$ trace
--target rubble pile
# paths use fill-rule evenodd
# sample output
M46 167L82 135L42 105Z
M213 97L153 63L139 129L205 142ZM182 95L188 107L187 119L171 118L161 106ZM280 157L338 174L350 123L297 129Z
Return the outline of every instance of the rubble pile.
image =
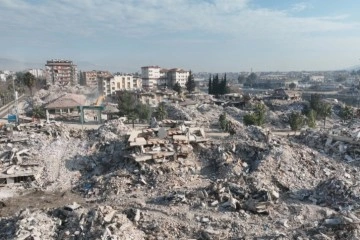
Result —
M0 167L2 179L1 186L21 186L26 189L39 189L58 194L50 198L43 194L44 206L32 204L33 208L22 210L18 208L13 216L2 215L2 209L11 207L11 201L0 202L0 239L200 239L359 239L359 200L358 129L355 124L351 129L343 126L334 127L329 131L310 130L295 136L279 135L267 128L242 125L241 120L246 111L231 107L203 104L187 106L168 104L169 117L175 117L176 121L167 119L154 123L151 128L135 129L119 120L109 121L96 130L75 130L60 124L24 124L13 128L6 126L0 133ZM225 111L236 132L230 136L211 137L204 132L217 124L219 115ZM68 190L80 198L79 204L71 202L67 196ZM289 104L297 109L295 102Z
M4 231L0 232L0 239L32 239L36 240L45 239L121 239L127 240L134 239L144 239L145 235L142 231L137 229L135 225L140 219L140 212L137 212L132 221L123 213L116 210L109 206L100 206L96 208L85 209L75 202L73 204L47 211L26 209L21 211L14 217L8 218L8 222L5 226L1 226Z
M70 162L66 165L63 161L67 158L73 156L85 148L80 139L86 138L84 134L81 130L69 129L64 125L59 123L45 124L37 124L31 123L29 124L21 124L16 127L9 125L3 128L0 132L0 142L5 143L0 145L0 184L10 184L14 183L26 187L32 186L46 189L54 187L62 189L66 184L68 188L79 177Z
M352 131L351 129L345 130L340 128L329 132L321 131L322 132L317 131L309 130L302 132L302 143L321 152L323 152L332 157L338 159L351 163L360 160L359 142L357 137L358 135L358 130L356 129Z
M166 110L168 114L168 117L171 119L185 120L190 121L192 120L192 117L186 112L185 112L184 108L176 104L167 104L166 106Z
M178 156L187 157L192 151L191 143L198 143L205 142L208 140L205 135L204 129L196 127L187 127L184 125L179 126L179 127L167 129L163 127L155 129L155 128L144 129L140 131L133 130L133 131L129 133L128 146L132 151L126 156L138 162L141 162L149 160L154 160L157 162L165 161L167 158L172 157L172 159L176 160ZM164 124L165 120L161 123Z
M112 120L108 121L98 128L97 134L98 133L100 138L105 140L106 141L111 140L115 140L119 137L117 136L122 136L126 134L130 129L129 127L124 124L122 120L118 119L114 119L116 120Z

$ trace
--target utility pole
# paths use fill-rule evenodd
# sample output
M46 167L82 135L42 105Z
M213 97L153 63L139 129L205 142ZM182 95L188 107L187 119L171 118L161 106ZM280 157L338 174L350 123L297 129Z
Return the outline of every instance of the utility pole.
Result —
M19 122L18 106L18 93L15 88L15 81L13 77L12 79L12 83L14 91L14 103L16 114L16 123L18 126Z

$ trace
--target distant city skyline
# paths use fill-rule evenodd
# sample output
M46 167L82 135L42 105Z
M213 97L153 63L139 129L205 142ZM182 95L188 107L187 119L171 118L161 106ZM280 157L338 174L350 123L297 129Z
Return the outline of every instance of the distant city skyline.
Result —
M360 64L360 16L358 12L360 1L356 0L341 1L337 0L306 0L302 1L288 0L271 1L267 0L127 0L120 1L104 0L60 0L56 1L34 0L0 0L0 29L1 33L0 44L0 71L5 64L19 67L22 63L28 67L44 67L46 60L57 59L68 59L79 65L79 70L99 69L113 71L138 72L143 65L158 65L164 67L179 67L197 72L221 72L264 71L339 70ZM81 69L81 64L88 67Z

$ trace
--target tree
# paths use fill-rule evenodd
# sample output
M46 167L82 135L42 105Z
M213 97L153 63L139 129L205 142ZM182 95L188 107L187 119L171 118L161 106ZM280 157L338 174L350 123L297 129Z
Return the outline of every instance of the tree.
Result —
M217 73L213 78L212 85L212 94L217 95L219 94L219 77Z
M294 112L294 111L289 115L289 119L288 121L292 130L296 132L295 133L303 127L305 123L305 120L303 116L300 112Z
M316 119L317 115L315 110L311 109L307 112L306 117L306 121L307 125L311 128L315 128L316 126Z
M324 122L324 127L325 129L326 119L326 118L330 116L331 114L331 112L332 108L330 104L321 102L319 105L319 109L318 109L317 113L319 116L319 117L323 118Z
M227 130L227 128L228 122L227 117L225 112L219 116L219 120L220 128L225 131Z
M118 104L119 114L123 116L126 116L128 120L132 122L134 128L134 125L136 119L145 120L149 120L151 111L149 106L138 101L135 94L132 93L128 91L122 91L118 98Z
M252 112L251 114L247 114L243 116L243 121L246 126L252 125L256 125L256 117Z
M341 108L339 115L341 119L345 121L345 120L349 120L353 118L354 116L354 111L352 107L346 105L346 106Z
M212 83L211 75L209 76L208 89L208 94L213 94Z
M40 119L38 118L45 118L46 116L46 111L44 107L40 106L33 106L32 113L32 117Z
M30 91L30 95L32 96L32 89L35 83L36 79L34 75L29 72L28 72L24 74L23 79L24 84L28 87Z
M289 88L292 90L293 90L298 86L293 82L289 84Z
M255 111L254 113L256 117L256 124L257 126L261 126L265 123L266 117L266 109L264 104L260 103L255 106Z
M166 106L165 108L165 103L162 102L158 105L156 113L156 118L161 121L162 120L166 119L167 115Z
M226 74L225 72L224 76L221 81L219 87L219 94L227 94L229 91L229 89L227 85L227 79Z
M173 90L177 92L179 96L181 94L182 90L182 89L179 83L177 82L176 82L173 87Z
M266 109L264 104L260 103L256 105L253 113L248 114L244 115L243 120L244 124L247 125L252 125L261 126L265 123L266 117Z
M151 109L149 105L138 102L136 106L136 115L139 120L146 121L150 120L151 114Z
M321 106L321 99L320 94L311 94L309 104L310 102L310 108L314 110L318 113L319 110Z
M190 71L186 84L186 88L189 93L191 93L195 90L196 84L193 76L191 71Z

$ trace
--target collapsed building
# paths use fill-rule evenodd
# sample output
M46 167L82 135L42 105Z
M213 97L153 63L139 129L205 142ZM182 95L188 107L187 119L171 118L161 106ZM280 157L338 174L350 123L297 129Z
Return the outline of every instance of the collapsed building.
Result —
M140 162L150 160L154 160L157 162L171 158L173 160L177 160L178 156L186 156L193 150L190 144L206 142L208 140L205 135L205 132L203 128L187 127L183 124L173 128L168 128L162 127L145 129L137 131L133 131L129 133L128 144L128 148L131 153L127 156L137 162ZM164 120L161 124L176 124L176 121Z

